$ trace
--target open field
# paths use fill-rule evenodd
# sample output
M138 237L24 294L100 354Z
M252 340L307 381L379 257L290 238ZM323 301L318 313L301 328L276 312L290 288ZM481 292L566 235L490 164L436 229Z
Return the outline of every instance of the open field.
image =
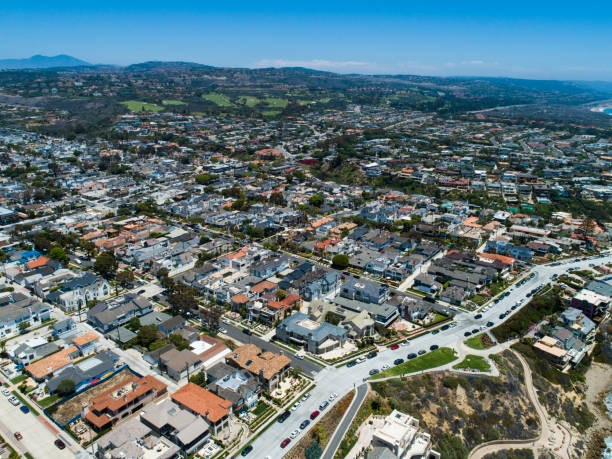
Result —
M179 100L167 99L164 100L162 100L162 104L165 105L186 105L188 104Z
M216 93L209 93L204 95L203 94L202 98L209 101L215 103L217 106L222 107L232 107L233 105L230 101L228 97L222 94Z
M438 367L449 363L457 359L454 349L443 347L441 348L398 365L390 368L374 376L369 379L379 379L387 377L413 373L420 371Z
M289 103L288 99L269 97L271 98L265 98L264 101L269 107L274 108L285 108Z
M155 112L163 110L163 108L155 104L139 101L129 100L131 101L126 101L120 103L125 106L132 112L147 111L153 111Z
M260 101L257 97L253 96L242 96L238 99L239 103L246 105L246 106L251 108L257 105Z

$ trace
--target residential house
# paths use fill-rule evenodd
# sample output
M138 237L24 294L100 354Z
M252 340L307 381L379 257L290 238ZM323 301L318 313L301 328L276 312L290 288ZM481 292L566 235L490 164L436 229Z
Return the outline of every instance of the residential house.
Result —
M279 385L289 368L291 361L286 355L269 352L264 352L253 344L246 344L235 349L226 356L226 362L230 365L247 371L257 378L266 391L271 392Z
M232 403L193 383L189 382L171 395L171 399L180 407L202 418L209 424L212 434L216 435L224 428L228 425L229 419L232 412Z

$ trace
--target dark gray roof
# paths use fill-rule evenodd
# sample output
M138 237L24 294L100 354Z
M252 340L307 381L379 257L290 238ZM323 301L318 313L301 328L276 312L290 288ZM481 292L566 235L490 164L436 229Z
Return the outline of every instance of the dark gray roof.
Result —
M112 370L119 357L110 350L104 350L98 354L84 361L80 364L65 369L60 373L52 378L46 383L51 393L55 392L61 381L68 379L72 380L77 385L83 382L97 377Z

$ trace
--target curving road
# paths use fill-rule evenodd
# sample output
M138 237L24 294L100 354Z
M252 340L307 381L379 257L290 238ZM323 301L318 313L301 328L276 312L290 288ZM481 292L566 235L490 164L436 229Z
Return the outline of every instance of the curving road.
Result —
M353 419L361 406L367 395L369 388L367 382L357 387L357 392L348 409L345 413L339 425L338 425L326 447L326 448L321 457L323 459L332 459L343 438L350 426Z
M531 449L537 455L536 451L541 448L547 449L551 453L558 457L565 459L570 459L568 450L571 437L568 430L556 423L549 417L547 412L540 403L535 389L533 383L531 369L523 357L518 353L512 350L523 366L527 395L534 406L539 418L541 429L540 434L534 439L522 441L496 441L482 444L474 448L469 455L469 459L481 459L490 454L509 449Z
M351 390L366 380L371 369L380 369L383 364L393 366L393 361L399 357L405 358L406 354L422 350L429 351L431 345L450 346L465 339L464 332L480 329L490 320L495 326L502 322L499 318L500 314L507 311L512 306L520 302L515 312L527 303L527 295L532 289L549 283L555 274L559 275L571 269L581 269L588 268L590 263L604 264L612 262L612 254L607 254L603 257L562 263L556 266L548 265L534 266L530 272L535 274L522 285L511 288L512 294L496 303L479 319L474 319L474 313L459 312L455 317L456 326L435 335L429 333L410 341L408 345L402 346L397 350L384 349L376 357L349 369L345 366L338 368L331 366L325 367L314 376L315 387L311 392L311 397L294 411L285 423L272 426L266 430L252 443L253 450L248 456L260 458L269 457L274 459L283 457L297 439L293 440L284 450L279 445L287 437L289 432L297 428L302 421L309 418L311 412L317 410L320 403L328 398L333 391L339 395L331 403L335 403ZM303 434L316 424L312 423L301 433Z

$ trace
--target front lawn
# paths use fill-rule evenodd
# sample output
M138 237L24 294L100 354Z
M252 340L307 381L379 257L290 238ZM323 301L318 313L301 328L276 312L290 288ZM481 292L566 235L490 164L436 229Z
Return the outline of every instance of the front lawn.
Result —
M370 379L379 379L392 376L398 376L434 368L447 364L457 359L455 351L450 348L444 347L400 364L371 377Z
M37 402L41 407L45 408L51 405L61 398L56 394L52 395L40 400Z
M490 365L485 358L480 356L474 355L467 355L463 361L453 366L453 369L472 369L477 370L482 372L486 372L490 371Z

